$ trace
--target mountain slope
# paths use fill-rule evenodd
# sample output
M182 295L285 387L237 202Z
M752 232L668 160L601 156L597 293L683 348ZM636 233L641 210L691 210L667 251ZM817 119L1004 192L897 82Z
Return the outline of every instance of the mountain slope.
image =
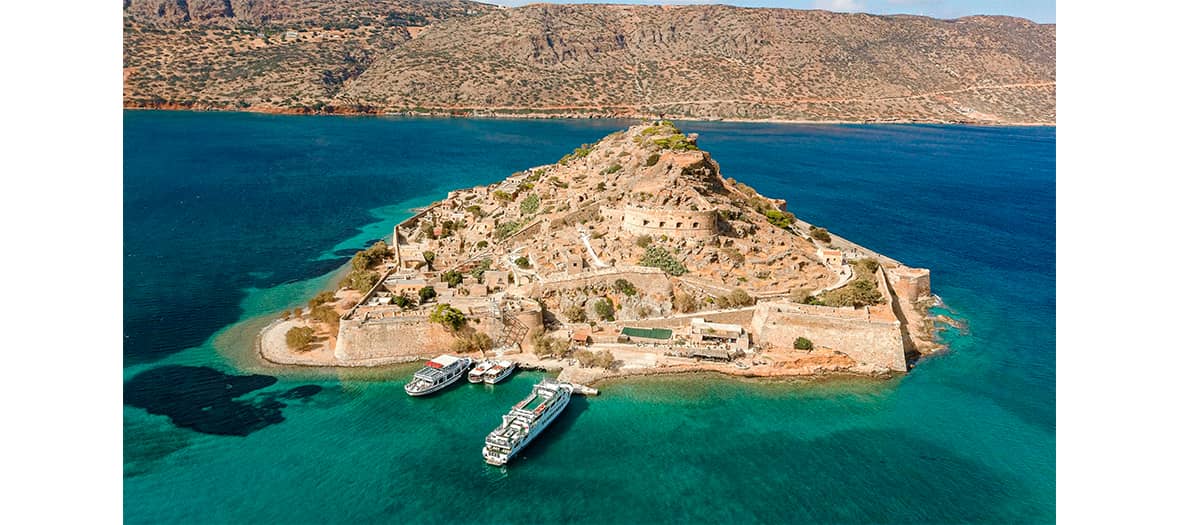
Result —
M251 74L224 68L243 51L261 55L248 63L272 63L296 71L300 81L275 76L262 86L211 90L199 67L183 76L128 83L138 89L124 99L130 106L147 96L172 102L187 92L213 93L207 105L262 104L262 108L340 111L505 115L648 116L808 120L1034 123L1055 123L1055 61L1056 27L1008 17L983 16L944 20L913 16L882 16L779 9L753 9L724 6L534 5L501 10L474 3L480 16L435 17L440 21L412 34L406 26L361 26L351 40L364 43L363 67L349 68L336 37L308 35L316 45L250 49L208 59L209 77ZM133 55L145 55L144 46L169 47L169 42L129 42ZM326 76L324 64L334 61L338 71Z
M950 21L910 16L880 16L777 9L748 9L723 6L658 7L590 5L532 5L436 27L384 57L340 94L338 100L397 110L416 107L454 109L502 108L500 112L548 107L560 111L612 112L700 117L783 118L813 120L877 120L888 119L1050 122L1055 120L1055 27L1004 17L974 17Z
M493 6L461 0L124 0L124 105L130 107L178 107L204 109L245 108L267 111L313 110L321 107L349 80L363 72L379 55L410 39L424 25L450 18L472 16L488 10Z

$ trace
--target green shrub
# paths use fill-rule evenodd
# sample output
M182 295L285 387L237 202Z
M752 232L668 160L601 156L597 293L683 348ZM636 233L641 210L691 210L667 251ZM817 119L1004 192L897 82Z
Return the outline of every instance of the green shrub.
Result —
M614 289L619 292L627 296L632 296L636 295L637 291L635 287L631 282L624 279L619 279L614 282Z
M335 309L327 305L320 305L311 309L310 316L313 319L332 326L337 326L339 323L339 315L335 310Z
M314 330L309 327L293 327L287 331L285 337L288 348L298 351L303 351L307 350L314 339Z
M874 281L864 278L858 278L844 287L824 293L822 299L822 304L835 307L852 307L857 308L880 303L884 300Z
M637 237L635 243L638 247L645 248L649 246L652 241L652 236L645 234Z
M522 225L516 221L508 221L497 225L494 235L497 240L501 240L511 235L520 229Z
M375 286L379 277L376 271L354 271L347 276L344 283L347 288L359 291L366 292Z
M646 249L645 253L639 263L642 266L659 268L673 276L680 276L687 272L685 266L662 247L649 245Z
M780 228L786 229L797 220L796 219L792 212L783 212L777 209L771 208L763 211L763 213L768 219L770 223Z
M530 263L528 257L522 256L515 259L514 262L518 267L526 269L530 268Z
M478 219L483 218L486 214L479 205L473 205L466 207L466 211L470 213Z
M596 186L596 190L599 191L605 191L606 189L606 183L604 182L599 182Z
M699 147L694 144L682 133L678 133L673 135L652 140L652 143L663 149L670 149L674 151L678 151L699 150Z
M427 268L432 268L434 262L436 258L436 254L432 251L424 251L422 254L423 258L426 262Z
M731 305L736 307L753 305L755 301L753 297L748 294L745 290L739 288L734 290L729 294L728 298Z
M335 300L335 296L333 292L329 291L322 291L308 301L308 306L312 308L324 304L332 302Z
M502 204L506 204L515 200L516 195L505 192L501 190L496 190L493 194L494 199Z
M645 160L645 166L648 167L654 166L660 159L661 155L658 153L653 153Z
M412 308L415 304L413 299L404 295L405 294L400 294L391 298L391 303L396 305L403 309L408 308Z
M615 312L613 304L607 299L600 299L594 304L595 311L599 318L606 321L614 321L614 314Z
M489 244L488 241L484 240L479 240L481 241L477 242L476 247L478 249L482 249L487 248Z
M616 163L617 164L612 164L610 167L605 170L605 174L609 175L617 172L621 170L622 166L621 165Z
M813 350L813 343L808 339L803 337L799 337L794 341L793 346L794 348L800 350Z
M571 323L581 323L586 321L588 317L585 310L583 308L572 305L563 310L563 313Z
M809 232L810 236L815 239L825 243L829 243L832 239L829 232L824 228L819 228L812 226Z
M534 194L531 194L523 200L520 205L521 214L528 215L535 213L538 209L540 204L540 199L538 195Z
M418 290L419 302L424 303L429 301L437 296L436 290L431 286L425 286Z
M441 280L448 283L453 289L463 282L463 275L456 270L451 269L439 275Z
M482 284L484 281L484 273L490 269L492 263L491 259L486 258L481 260L480 264L470 273L477 281L477 282Z
M449 330L456 333L466 325L466 317L457 309L446 303L440 303L434 308L429 317L430 322L441 324Z
M488 334L468 328L458 333L452 344L452 349L456 352L460 353L479 352L485 352L492 349L493 345L493 340Z

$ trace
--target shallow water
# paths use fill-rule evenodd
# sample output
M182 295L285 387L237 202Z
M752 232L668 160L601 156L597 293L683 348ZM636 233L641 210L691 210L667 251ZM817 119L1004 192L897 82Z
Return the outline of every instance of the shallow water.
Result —
M694 522L888 523L1047 522L1055 518L1055 129L940 126L814 126L681 122L720 163L723 173L782 199L801 217L907 264L932 268L934 290L970 325L967 334L948 333L949 353L922 361L908 376L890 381L761 382L705 376L635 378L605 383L600 398L576 398L560 419L506 469L487 467L478 449L505 409L523 397L540 373L525 372L498 386L458 385L430 398L408 398L401 389L413 365L374 371L292 371L257 366L248 359L254 335L273 313L297 305L325 286L352 251L384 235L414 207L442 198L449 189L493 182L519 169L551 161L628 123L620 121L536 121L314 117L127 111L124 118L125 205L124 486L126 521L134 523L353 522L615 523Z

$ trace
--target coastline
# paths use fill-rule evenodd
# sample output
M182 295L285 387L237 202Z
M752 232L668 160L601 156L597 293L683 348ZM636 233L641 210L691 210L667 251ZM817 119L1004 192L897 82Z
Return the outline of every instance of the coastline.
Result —
M383 110L367 108L361 109L347 107L333 108L331 112L267 106L232 107L221 107L215 106L199 107L173 103L150 105L123 105L123 110L150 111L181 111L223 113L248 113L270 115L373 117L426 117L431 118L527 120L568 119L586 120L601 119L635 120L666 119L675 121L826 125L912 124L1002 127L1057 127L1057 122L1002 122L982 120L903 119L857 120L816 120L769 118L719 117L702 117L636 113L584 112L552 113L538 112L504 114L493 111L485 112L458 112L441 110L433 111L409 111L387 112Z

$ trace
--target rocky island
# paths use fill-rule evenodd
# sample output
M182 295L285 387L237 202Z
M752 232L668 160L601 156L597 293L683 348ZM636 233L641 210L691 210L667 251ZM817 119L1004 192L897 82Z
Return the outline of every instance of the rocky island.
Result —
M892 375L906 372L919 356L939 349L927 311L932 301L929 270L908 267L793 216L784 200L767 197L739 181L724 177L716 160L667 120L636 125L580 147L553 164L530 168L493 185L457 190L397 225L389 239L356 254L338 290L321 293L304 308L286 312L260 333L257 346L264 359L281 364L324 366L374 366L417 360L448 352L472 355L505 354L527 366L563 371L564 379L587 383L610 376L711 370L742 376L806 376L828 374Z

